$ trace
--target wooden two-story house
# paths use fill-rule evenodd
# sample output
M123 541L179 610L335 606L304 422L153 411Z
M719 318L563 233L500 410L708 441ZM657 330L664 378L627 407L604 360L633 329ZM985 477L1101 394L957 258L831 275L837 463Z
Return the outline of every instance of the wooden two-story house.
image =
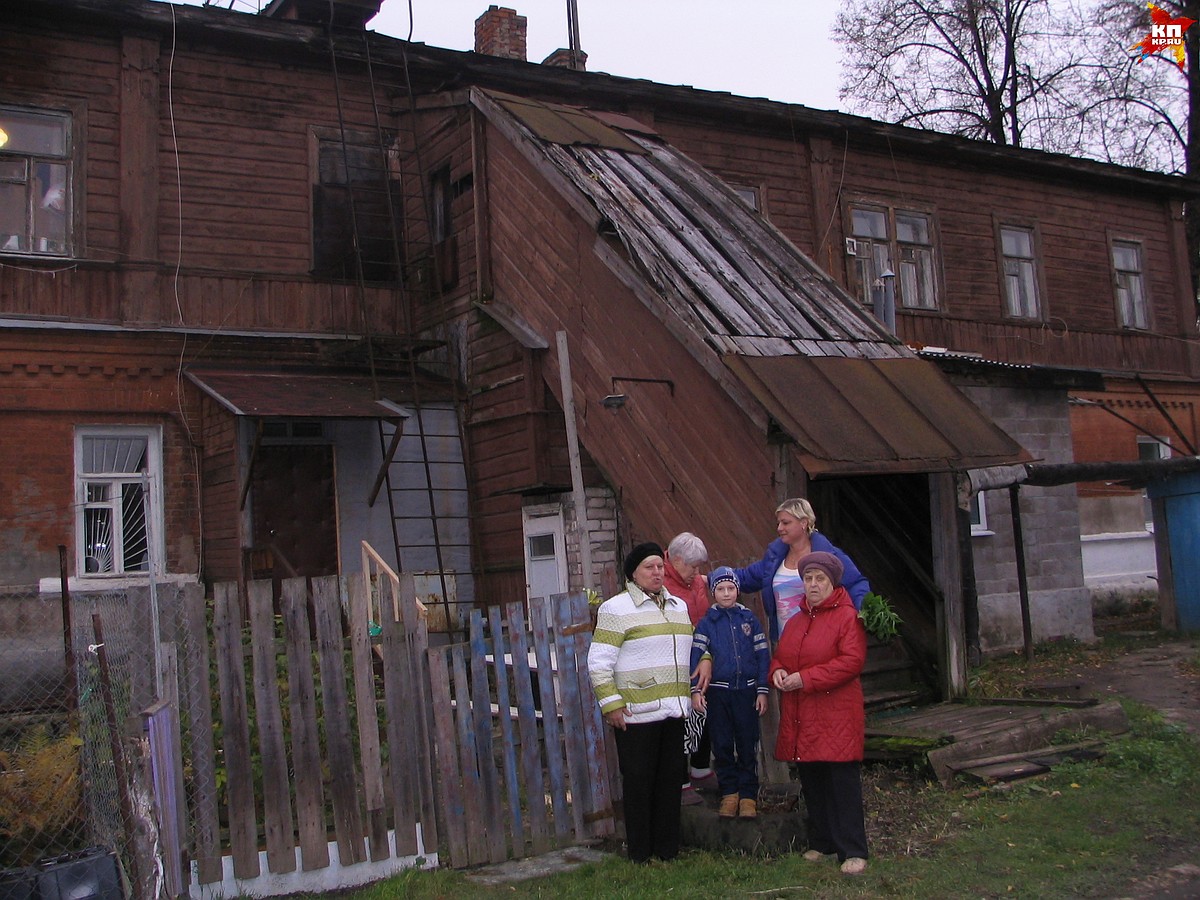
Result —
M0 583L58 589L58 545L65 545L74 590L145 578L211 581L355 570L364 539L421 582L445 630L455 630L466 607L591 586L610 589L629 542L692 530L707 541L713 563L747 563L773 538L774 505L791 494L810 495L822 527L902 610L912 644L944 691L961 689L966 647L995 651L1021 643L1021 621L1010 509L977 489L1030 462L1072 462L1073 396L1106 403L1104 389L1141 374L1149 394L1191 404L1199 371L1179 209L1188 196L1182 179L955 139L835 113L525 62L519 16L491 7L477 24L482 54L440 50L367 32L374 0L277 0L258 15L140 0L32 0L0 11L0 296L0 409L6 489L0 493ZM1020 490L1034 636L1093 636L1080 554L1080 500L1073 485Z

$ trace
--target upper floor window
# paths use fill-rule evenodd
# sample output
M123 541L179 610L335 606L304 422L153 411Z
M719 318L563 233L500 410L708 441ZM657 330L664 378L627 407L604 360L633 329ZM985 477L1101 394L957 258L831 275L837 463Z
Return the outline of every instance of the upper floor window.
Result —
M64 112L0 106L0 252L69 257L72 251L71 238L72 203L71 116Z
M1114 240L1112 244L1112 259L1115 283L1119 326L1130 328L1145 329L1149 327L1147 306L1144 287L1141 245L1135 242Z
M335 129L314 129L316 140L315 178L313 188L313 274L320 277L351 280L361 275L366 281L387 281L396 278L400 238L401 199L391 160L383 148L378 134L342 134Z
M886 288L885 278L895 276L896 303L905 308L935 310L939 307L937 289L936 260L931 216L925 213L880 207L854 206L851 210L852 239L848 243L848 253L854 257L855 277L861 299L865 304L875 305L875 293Z
M134 427L97 427L79 427L76 432L76 522L77 572L81 575L117 575L150 572L154 549L161 561L161 538L156 537L152 548L151 535L161 536L162 529L151 524L161 519L156 485L160 484L161 440L158 429Z
M759 191L758 187L735 184L730 185L735 194L751 209L757 212L760 211Z
M1032 228L1012 226L1001 226L1000 235L1006 308L1007 315L1022 318L1041 318L1042 313L1039 292L1038 274L1035 250L1035 234Z

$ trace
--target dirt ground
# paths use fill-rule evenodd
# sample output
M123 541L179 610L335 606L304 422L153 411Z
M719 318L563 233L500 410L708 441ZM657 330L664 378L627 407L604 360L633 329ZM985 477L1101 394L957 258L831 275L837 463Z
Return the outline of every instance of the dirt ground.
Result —
M1200 638L1165 638L1160 642L1118 655L1103 653L1090 654L1050 674L1054 681L1080 683L1080 695L1105 700L1127 697L1159 711L1168 722L1176 723L1200 739L1200 675L1196 668L1200 653ZM925 791L941 791L938 785L927 786L919 776L887 767L868 767L864 772L864 796L875 853L931 856L947 823L925 813L919 796ZM1131 900L1187 900L1200 897L1200 835L1180 835L1156 874L1132 881L1122 897ZM1108 629L1127 631L1134 622L1111 624Z

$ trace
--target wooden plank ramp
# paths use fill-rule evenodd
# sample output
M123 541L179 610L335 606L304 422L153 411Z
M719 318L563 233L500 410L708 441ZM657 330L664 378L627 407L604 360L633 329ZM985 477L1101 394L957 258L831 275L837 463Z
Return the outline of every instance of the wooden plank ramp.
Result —
M1042 702L1034 703L1024 699L1010 703L996 702L972 704L949 702L906 710L890 710L868 717L867 726L868 759L896 758L906 752L909 757L924 754L942 786L950 787L959 773L978 768L977 779L1004 780L1006 771L1014 777L1036 774L1039 764L1043 771L1062 746L1053 744L1056 735L1066 732L1093 737L1127 732L1130 723L1118 701L1090 704ZM1092 745L1094 741L1076 741L1078 745Z

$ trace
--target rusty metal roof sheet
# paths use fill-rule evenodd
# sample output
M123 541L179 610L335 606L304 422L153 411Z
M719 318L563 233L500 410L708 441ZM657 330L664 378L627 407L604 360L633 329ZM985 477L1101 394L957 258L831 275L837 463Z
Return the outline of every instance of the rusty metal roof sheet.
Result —
M375 418L390 419L403 417L407 414L398 410L395 402L376 399L375 387L369 376L304 372L276 372L193 368L186 371L187 377L203 391L235 415L257 417L306 418ZM397 381L380 381L380 397L401 401L412 392L405 383Z
M605 122L585 110L477 90L474 101L490 115L511 116L532 146L597 210L599 220L612 227L643 279L717 352L765 356L795 354L873 358L910 357L914 354L768 221L754 211L721 179L644 129L619 131L612 116Z
M562 145L585 146L611 149L628 153L639 154L645 152L620 130L607 124L583 110L556 104L549 104L509 95L492 92L491 96L540 140Z
M859 359L811 358L800 356L757 357L729 355L723 360L799 446L805 468L812 476L952 471L1029 461L1032 457L970 402L933 364L919 359Z
M800 447L809 474L948 471L1027 461L1027 453L973 405L933 364L920 359L766 219L752 210L718 177L654 136L637 129L623 136L639 149L632 153L614 141L559 140L548 124L567 117L584 132L608 135L610 124L578 125L589 113L525 99L519 109L507 98L476 91L473 101L491 117L516 119L518 144L557 176L549 180L563 191L576 190L602 230L614 233L646 285L664 301L661 313L677 317L723 360Z

